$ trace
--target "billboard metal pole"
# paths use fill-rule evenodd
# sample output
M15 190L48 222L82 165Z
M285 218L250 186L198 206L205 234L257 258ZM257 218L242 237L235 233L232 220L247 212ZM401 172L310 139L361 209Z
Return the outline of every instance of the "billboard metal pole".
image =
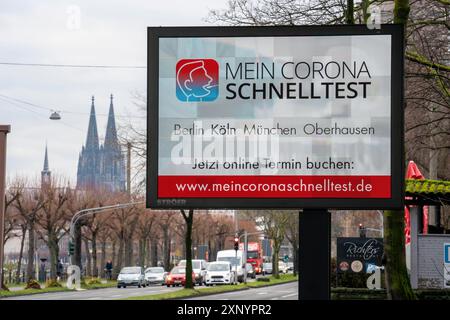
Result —
M330 253L331 213L326 209L304 209L299 216L299 300L330 300Z
M244 266L244 283L248 282L247 281L247 260L248 242L248 235L246 230L244 233L244 253L243 251L244 259L243 258Z
M6 147L7 135L11 129L9 125L0 125L0 289L3 289L3 279L4 250L4 227L5 205L5 191L6 169Z

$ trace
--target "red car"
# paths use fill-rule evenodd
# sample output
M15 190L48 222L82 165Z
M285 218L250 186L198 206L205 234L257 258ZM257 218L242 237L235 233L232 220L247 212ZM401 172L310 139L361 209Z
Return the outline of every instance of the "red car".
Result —
M186 271L185 267L174 267L168 275L166 276L165 281L167 287L174 286L184 286L186 282ZM196 273L192 272L192 279L195 280L195 274Z

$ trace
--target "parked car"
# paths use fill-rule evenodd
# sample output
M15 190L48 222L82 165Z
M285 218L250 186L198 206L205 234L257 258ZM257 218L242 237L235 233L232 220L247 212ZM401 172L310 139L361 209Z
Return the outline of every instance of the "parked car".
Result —
M293 271L294 269L294 263L292 262L287 262L287 270L289 271Z
M193 271L195 274L195 284L201 285L205 283L205 276L207 265L206 260L198 259L193 259L192 262L192 267ZM186 265L186 260L181 260L178 264L178 266L183 267L187 266Z
M150 267L145 270L145 277L146 283L147 285L152 284L159 284L164 285L166 276L168 273L161 267Z
M186 282L186 268L184 267L177 266L172 269L170 273L166 276L165 281L165 285L166 283L167 287L174 286L184 286ZM192 279L195 279L195 274L196 273L192 272Z
M256 273L254 268L252 264L250 263L246 263L246 266L247 278L250 278L255 279L256 277Z
M227 261L222 261L218 262L213 262L209 263L206 271L205 280L206 286L210 286L216 284L235 284L236 282L235 272L233 271L231 263Z
M263 263L263 275L270 274L272 274L272 264L271 262L269 263Z
M280 260L278 264L278 269L279 273L283 273L284 274L288 273L288 268L287 264L283 261Z
M132 286L145 287L146 285L143 268L141 267L136 266L132 267L124 267L120 272L117 279L117 287L119 288L123 287L125 288L128 286Z

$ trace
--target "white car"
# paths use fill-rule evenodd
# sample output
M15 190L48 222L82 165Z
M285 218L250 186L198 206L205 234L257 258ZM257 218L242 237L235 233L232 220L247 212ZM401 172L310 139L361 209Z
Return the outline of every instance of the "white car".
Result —
M143 268L138 266L134 266L136 267L124 267L120 272L117 279L117 287L119 288L123 287L125 288L128 286L138 286L139 288L144 287L146 286L146 282L144 276Z
M284 274L288 273L288 267L286 263L282 261L279 261L278 267L279 273L284 273Z
M272 264L271 262L269 263L265 262L267 263L263 263L263 275L272 274L273 272Z
M145 276L146 284L159 284L164 285L165 283L165 278L167 274L162 267L150 267L145 270Z
M244 270L243 252L240 250L234 251L236 250L223 250L217 252L217 257L216 261L225 261L230 262L232 266L232 270L236 271L237 276L237 280L242 283L244 279Z
M205 280L206 286L210 286L216 284L235 284L236 282L235 272L233 271L231 263L226 261L218 261L209 263L206 272Z

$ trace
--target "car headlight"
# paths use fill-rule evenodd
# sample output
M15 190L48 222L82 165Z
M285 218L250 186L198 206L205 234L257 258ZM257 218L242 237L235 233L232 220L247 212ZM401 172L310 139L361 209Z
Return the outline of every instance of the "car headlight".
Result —
M167 276L167 280L170 281L172 280L172 277L171 276Z

